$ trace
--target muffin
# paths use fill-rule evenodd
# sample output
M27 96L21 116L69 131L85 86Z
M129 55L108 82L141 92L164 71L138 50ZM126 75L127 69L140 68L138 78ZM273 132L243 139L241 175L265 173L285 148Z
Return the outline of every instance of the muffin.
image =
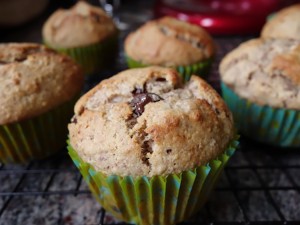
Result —
M220 73L222 82L222 89L225 100L233 114L240 131L247 136L262 142L274 145L286 147L300 147L300 115L299 111L300 107L300 42L289 39L254 39L244 43L225 56L220 65Z
M60 9L54 12L46 22L43 27L43 37L45 44L49 47L64 53L70 56L83 67L85 73L89 74L97 72L112 65L118 49L118 31L113 21L101 8L89 5L89 4L83 1L78 1L78 3L69 9Z
M142 67L149 65L161 66L174 68L183 76L184 80L188 80L192 74L195 74L203 76L207 75L208 71L213 59L215 49L213 41L209 34L205 30L198 26L169 17L163 17L161 19L150 21L145 24L133 33L129 34L125 41L125 52L129 68Z
M25 163L30 160L43 158L54 153L64 146L67 133L67 124L71 117L74 104L83 84L83 75L79 67L68 57L57 53L41 45L26 43L9 43L7 44L0 44L0 163Z
M281 10L272 16L272 17L264 26L261 33L261 37L266 38L290 39L300 40L300 4L296 4L285 8Z
M205 82L197 76L193 76L185 85L176 71L168 68L152 67L126 70L100 83L81 98L75 105L75 114L69 126L69 154L85 179L94 195L103 207L116 217L129 223L144 224L172 224L181 221L197 211L207 198L224 166L234 151L237 144L234 130L232 115L219 95Z

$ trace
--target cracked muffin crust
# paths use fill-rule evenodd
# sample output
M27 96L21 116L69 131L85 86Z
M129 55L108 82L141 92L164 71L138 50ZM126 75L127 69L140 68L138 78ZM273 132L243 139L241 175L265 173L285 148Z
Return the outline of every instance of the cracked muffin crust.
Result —
M212 58L214 54L214 44L212 39L208 33L205 30L198 26L169 17L164 17L164 18L148 22L127 37L125 41L125 51L128 56L135 60L147 65L174 66L185 66L202 61L203 60Z
M92 6L87 3L83 1L78 1L78 3L69 9L60 9L53 13L46 22L43 28L43 36L46 43L56 48L65 48L80 47L97 43L113 35L118 31L112 19L99 7Z
M300 42L289 39L254 39L244 43L225 56L220 65L220 73L222 81L241 97L255 103L262 105L266 105L277 108L300 109Z
M156 67L126 70L100 83L86 94L76 103L74 116L68 127L69 129L70 144L84 161L93 165L96 170L108 175L114 174L122 176L144 176L164 175L181 172L207 163L211 160L222 154L234 136L234 131L232 115L219 95L204 81L200 77L193 76L189 82L183 84L177 72L171 69Z
M68 57L57 53L41 45L28 43L11 43L9 44L0 44L0 125L6 124L34 117L43 113L71 99L80 92L83 82L83 75L79 67Z
M266 38L279 38L300 40L300 4L296 4L289 7L287 7L277 12L264 26L261 33L261 37Z

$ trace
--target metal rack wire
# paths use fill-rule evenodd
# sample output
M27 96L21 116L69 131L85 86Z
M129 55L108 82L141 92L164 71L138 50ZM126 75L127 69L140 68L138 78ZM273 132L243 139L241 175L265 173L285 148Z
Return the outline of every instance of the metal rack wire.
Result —
M226 168L215 190L204 208L200 210L198 214L183 223L184 225L200 224L223 225L252 225L279 224L292 225L300 224L300 154L299 149L281 149L257 143L242 137L240 149L236 153ZM106 212L93 198L87 186L68 156L66 149L62 149L61 153L43 161L34 161L26 165L0 165L0 225L31 224L57 224L61 225L70 224L102 225L107 224L122 224ZM215 37L218 53L210 75L207 80L219 91L219 85L218 66L221 58L230 50L250 37ZM86 84L86 90L97 83L97 79L89 79ZM118 70L125 68L121 52ZM113 72L107 72L104 76L113 74Z

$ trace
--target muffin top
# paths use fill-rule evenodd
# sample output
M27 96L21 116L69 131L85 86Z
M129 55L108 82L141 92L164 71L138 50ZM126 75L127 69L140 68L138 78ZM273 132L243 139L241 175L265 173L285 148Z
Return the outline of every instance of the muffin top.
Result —
M70 140L71 145L83 160L93 165L96 170L108 175L114 174L122 176L139 176L144 175L150 177L156 175L164 175L175 173L194 168L199 165L203 165L215 158L224 151L234 136L232 116L221 98L207 83L197 76L193 76L188 83L183 84L177 72L171 69L156 67L148 67L124 71L100 83L81 98L75 106L75 114L69 126Z
M78 3L69 9L60 9L54 12L46 22L43 27L43 35L45 42L53 47L60 48L65 48L80 47L88 45L97 43L107 38L116 33L117 29L113 21L101 8L89 5L89 4L83 1L78 1Z
M9 44L0 44L0 125L7 124L36 116L41 114L61 104L74 97L81 89L83 82L83 75L79 67L70 59L66 56L57 53L41 45L26 43L11 43Z
M300 109L300 42L289 39L254 39L244 43L225 56L220 65L220 72L223 82L237 93L241 97L249 100L260 105L268 105L274 107L294 109Z
M284 38L300 40L300 4L297 4L283 9L275 14L264 26L261 33L261 36L265 38Z
M214 46L213 41L209 34L205 30L198 26L169 17L165 17L160 19L151 21L148 22L127 37L125 41L125 51L128 56L135 60L145 64L165 66L186 66L212 57L214 53Z

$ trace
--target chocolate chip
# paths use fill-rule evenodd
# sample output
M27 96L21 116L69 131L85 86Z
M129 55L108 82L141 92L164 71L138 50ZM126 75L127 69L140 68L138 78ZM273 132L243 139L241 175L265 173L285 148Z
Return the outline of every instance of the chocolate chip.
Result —
M73 118L72 116L71 123L77 124L77 119L75 116Z
M135 94L131 102L131 106L133 107L133 111L136 116L141 116L144 111L145 106L149 103L152 102L157 102L161 100L163 100L159 95L152 93L141 93L139 94Z
M18 62L22 62L26 60L27 58L27 56L22 56L24 57L15 58L15 61Z
M204 49L204 47L205 47L203 43L200 42L196 42L196 47L200 49Z
M135 87L135 88L132 92L133 95L143 93L147 93L147 86L146 88L147 84L145 83L144 82L143 87Z
M172 149L168 149L166 150L167 154L168 154L172 152Z
M251 72L248 77L248 82L250 82L252 80L254 73L255 72Z
M158 78L154 81L161 82L165 82L167 80L164 78L160 78L162 77Z

